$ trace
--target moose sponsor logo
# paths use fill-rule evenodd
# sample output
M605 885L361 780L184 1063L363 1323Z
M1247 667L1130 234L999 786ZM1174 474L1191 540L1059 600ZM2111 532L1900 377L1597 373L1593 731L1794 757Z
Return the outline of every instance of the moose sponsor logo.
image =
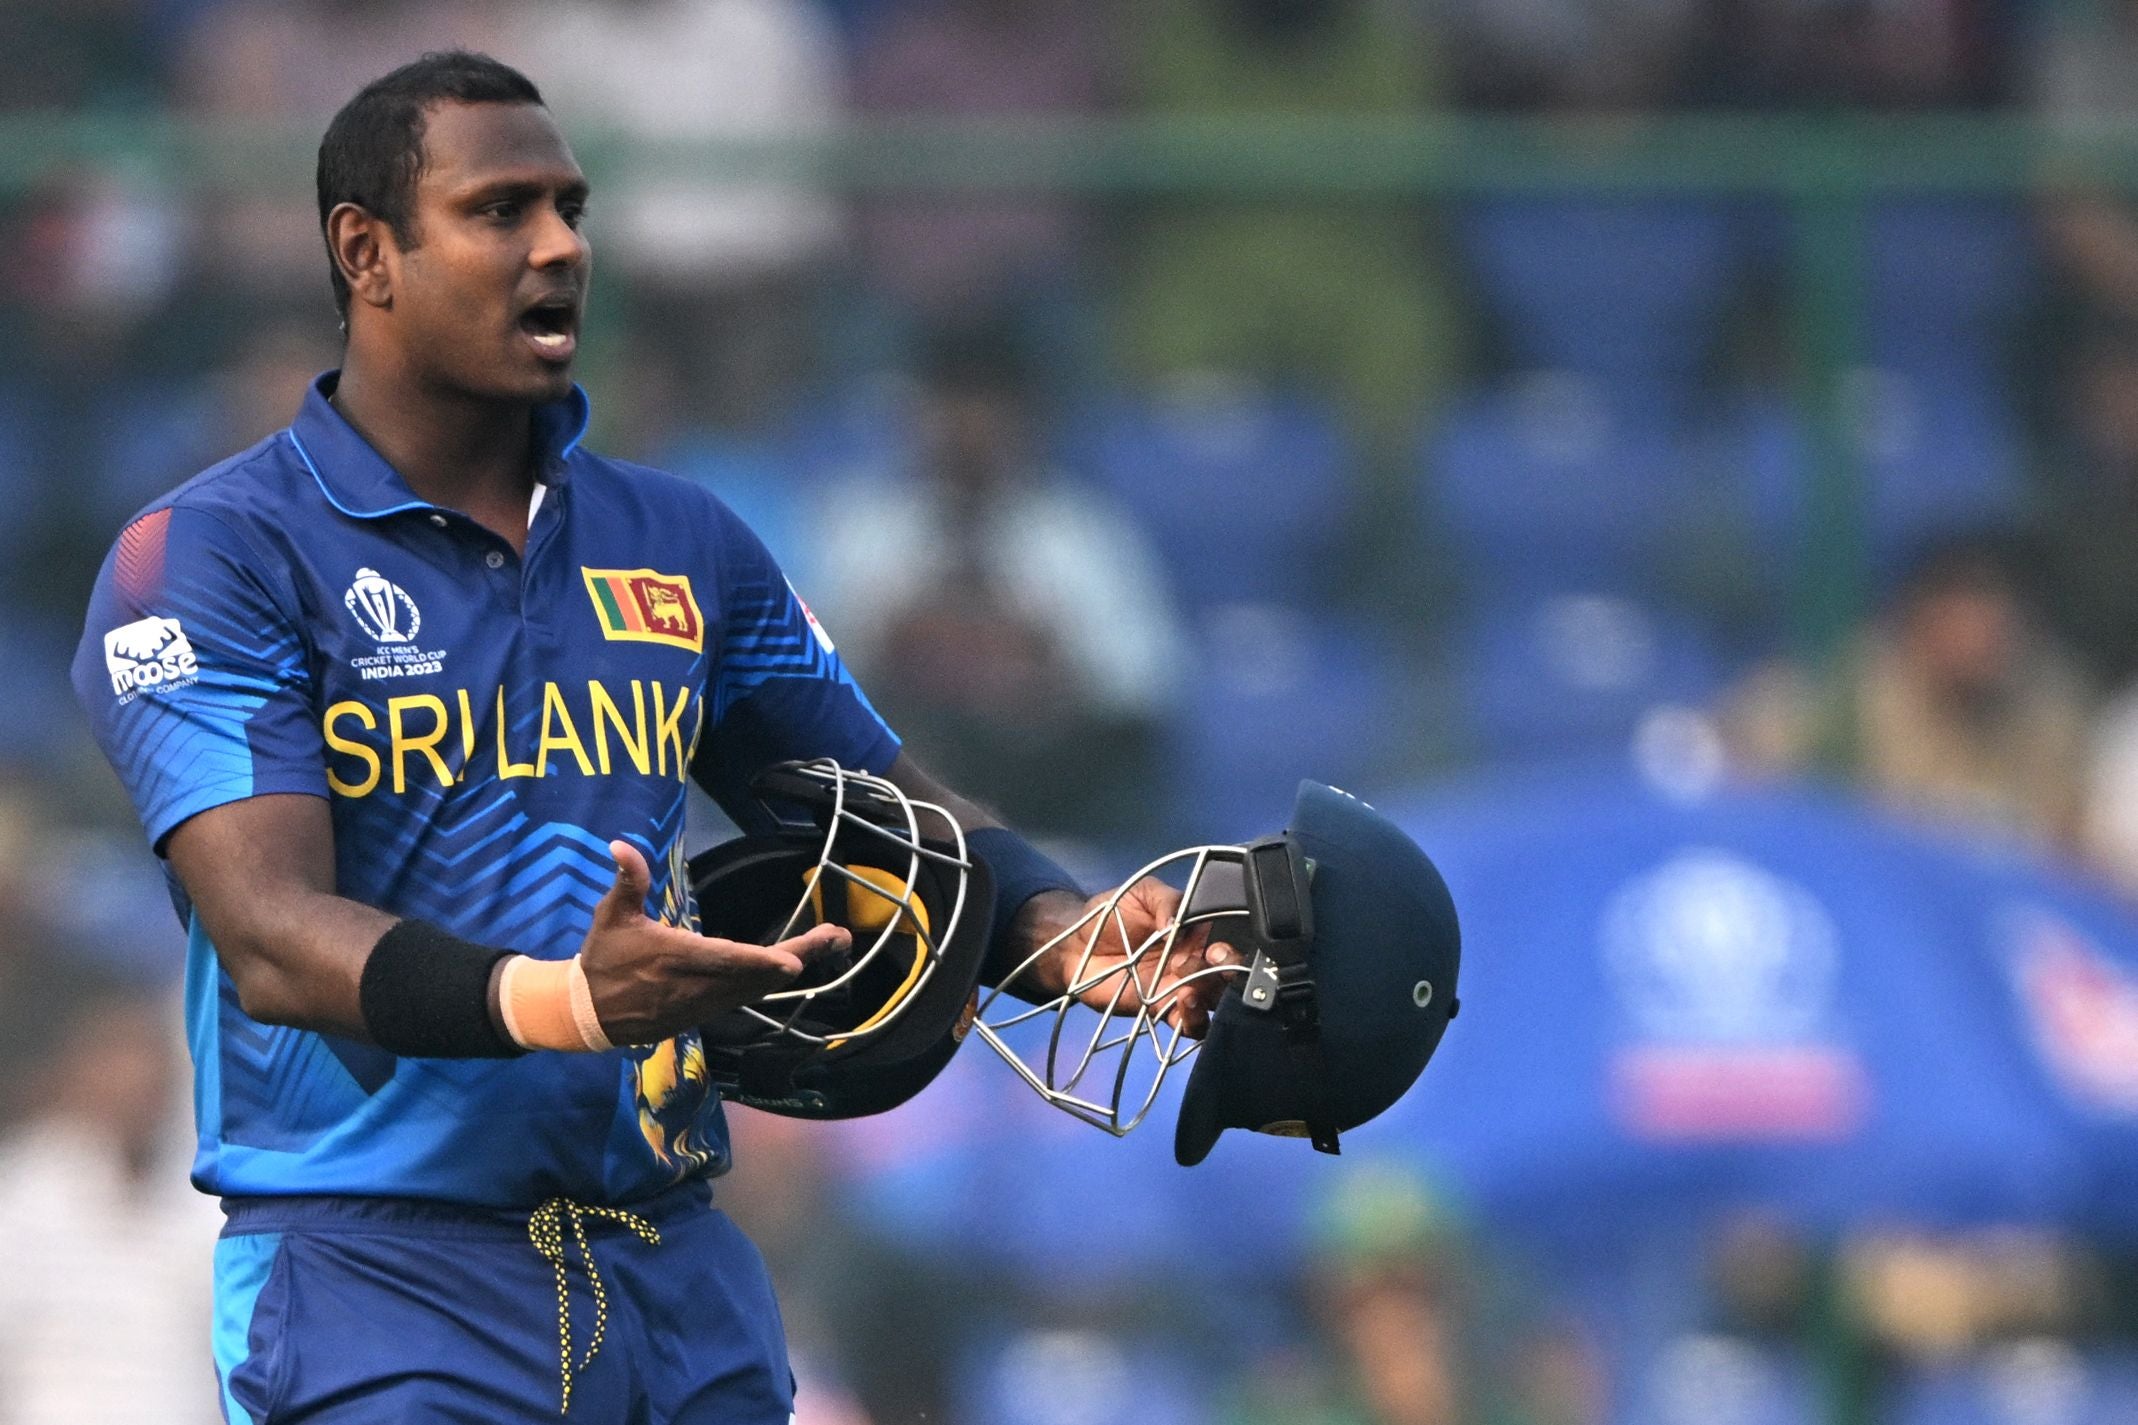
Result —
M104 649L113 692L122 705L145 693L162 693L191 685L198 680L198 659L178 619L152 616L113 629L104 636Z

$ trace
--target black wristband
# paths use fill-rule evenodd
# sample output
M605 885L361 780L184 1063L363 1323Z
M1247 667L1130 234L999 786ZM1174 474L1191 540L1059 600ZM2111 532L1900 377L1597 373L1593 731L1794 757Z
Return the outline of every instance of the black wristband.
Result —
M400 1056L435 1058L506 1058L524 1053L493 1024L489 1003L491 973L497 962L511 952L468 942L427 921L406 918L391 926L376 942L362 970L359 988L360 1011L367 1031L376 1044Z
M1033 947L1015 943L1012 924L1021 908L1036 895L1058 890L1083 898L1084 894L1068 872L1011 829L990 826L966 833L967 847L973 855L986 862L994 880L995 891L990 946L982 968L982 981L997 985L1029 956Z

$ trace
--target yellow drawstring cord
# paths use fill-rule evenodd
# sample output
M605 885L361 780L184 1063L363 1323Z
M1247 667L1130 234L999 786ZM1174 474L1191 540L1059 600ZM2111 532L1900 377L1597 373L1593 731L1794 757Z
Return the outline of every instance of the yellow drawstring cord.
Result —
M565 1252L564 1230L567 1223L579 1250L580 1261L590 1284L596 1307L596 1321L585 1352L576 1369L584 1372L600 1348L606 1328L606 1292L587 1239L584 1220L591 1216L623 1224L652 1246L660 1245L659 1231L643 1217L621 1209L583 1204L558 1196L543 1203L530 1217L528 1229L534 1248L552 1264L558 1292L560 1359L562 1378L561 1415L569 1412L575 1366L572 1359L569 1296Z

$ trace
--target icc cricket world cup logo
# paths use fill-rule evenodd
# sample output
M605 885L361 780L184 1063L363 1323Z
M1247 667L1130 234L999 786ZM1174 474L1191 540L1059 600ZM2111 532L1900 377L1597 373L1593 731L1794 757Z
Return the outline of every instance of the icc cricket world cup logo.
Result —
M420 628L420 613L413 599L400 587L370 568L361 568L345 595L344 605L363 631L375 642L381 644L405 644L414 640Z

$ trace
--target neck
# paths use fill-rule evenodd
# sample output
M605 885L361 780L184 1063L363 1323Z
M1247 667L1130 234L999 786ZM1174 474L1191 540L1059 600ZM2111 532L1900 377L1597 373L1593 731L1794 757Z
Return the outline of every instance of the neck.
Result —
M352 341L332 400L338 411L395 470L418 497L430 503L475 514L501 506L524 510L534 484L533 403L487 400L437 388L409 372L403 364L369 357Z

